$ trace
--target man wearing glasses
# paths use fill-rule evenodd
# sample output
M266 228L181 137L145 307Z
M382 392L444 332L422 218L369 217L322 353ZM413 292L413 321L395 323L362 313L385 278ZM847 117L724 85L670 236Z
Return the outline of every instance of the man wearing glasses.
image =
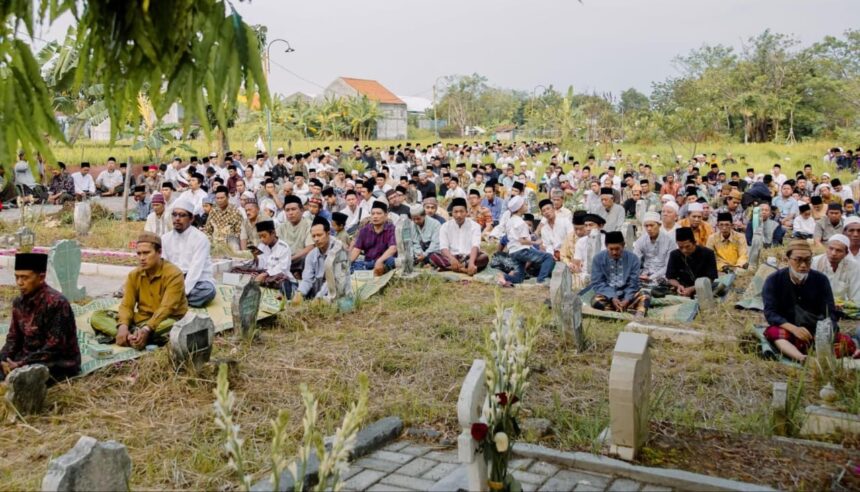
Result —
M185 292L189 305L196 308L203 307L215 297L215 288L212 265L210 257L210 242L204 233L191 225L193 221L195 205L188 197L180 197L173 206L172 217L174 230L162 236L163 257L182 271L185 278L184 282Z
M764 332L765 338L775 345L783 355L802 363L806 358L806 352L813 342L818 321L830 317L836 332L837 313L830 283L825 275L811 269L813 255L809 243L805 240L795 239L790 242L786 253L789 266L770 275L765 282L762 292L765 318L769 326ZM835 353L839 357L846 355L851 356L855 350L855 345L849 336L837 332L834 336Z

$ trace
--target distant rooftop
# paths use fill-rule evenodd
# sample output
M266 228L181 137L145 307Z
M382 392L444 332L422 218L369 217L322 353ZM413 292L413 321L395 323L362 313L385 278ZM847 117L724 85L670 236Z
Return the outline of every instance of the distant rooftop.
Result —
M371 100L386 104L404 104L406 103L375 80L371 80L341 77L342 80L361 94L366 96Z

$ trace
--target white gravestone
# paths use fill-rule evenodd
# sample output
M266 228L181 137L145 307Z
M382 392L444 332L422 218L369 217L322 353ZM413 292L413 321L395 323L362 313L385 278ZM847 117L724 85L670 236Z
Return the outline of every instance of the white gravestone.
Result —
M86 200L75 203L74 211L74 226L76 233L80 236L86 236L90 231L92 219L92 209L89 201Z
M578 294L573 291L573 277L567 265L559 262L554 268L550 283L551 304L555 323L565 337L569 334L573 336L577 352L585 351L586 345L582 325L582 316L581 312L582 302Z
M648 437L649 415L649 402L651 383L651 367L648 335L637 333L623 332L619 334L613 354L609 378L610 424L612 439L611 452L626 460L634 460Z
M83 436L69 452L50 462L47 473L42 480L42 492L111 491L129 491L129 480L131 473L131 460L125 446L114 441L100 442L90 436Z
M416 274L414 264L413 244L414 226L411 220L401 220L397 225L395 231L397 251L396 266L401 269L401 277L408 278L413 278Z
M487 395L486 376L486 362L482 360L474 360L469 372L464 381L459 396L457 405L458 421L462 430L458 438L458 461L466 466L469 491L483 492L488 490L488 481L487 464L482 452L478 452L478 444L471 435L471 427L473 423L479 422Z
M713 294L712 281L706 277L696 278L695 285L696 298L700 309L713 309L716 305Z

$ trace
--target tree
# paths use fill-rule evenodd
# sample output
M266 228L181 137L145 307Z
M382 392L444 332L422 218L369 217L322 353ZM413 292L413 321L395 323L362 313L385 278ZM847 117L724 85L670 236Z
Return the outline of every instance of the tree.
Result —
M449 123L459 129L461 135L465 134L466 127L475 125L478 121L477 113L479 109L478 101L481 95L487 88L487 78L476 73L469 76L460 76L454 75L446 77L446 89L444 95L439 102L439 111L443 114L447 114Z
M623 113L628 114L647 111L650 109L650 101L647 95L644 94L634 88L629 88L621 93L619 108Z
M207 122L206 107L212 105L218 123L225 127L229 112L224 102L235 101L241 87L249 94L259 93L262 106L269 105L269 95L262 68L258 38L232 7L228 15L225 1L219 0L153 2L149 0L39 0L6 2L0 8L0 146L0 155L11 159L19 146L29 151L39 151L50 160L53 155L45 137L58 142L66 141L54 116L52 97L29 45L21 36L34 37L36 24L49 25L64 13L71 13L77 21L74 48L79 53L71 90L101 85L105 108L111 120L111 134L114 139L136 111L138 94L148 94L157 119L165 114L173 103L181 102L186 109L183 124L186 131L194 120ZM28 101L28 111L21 111L20 100Z

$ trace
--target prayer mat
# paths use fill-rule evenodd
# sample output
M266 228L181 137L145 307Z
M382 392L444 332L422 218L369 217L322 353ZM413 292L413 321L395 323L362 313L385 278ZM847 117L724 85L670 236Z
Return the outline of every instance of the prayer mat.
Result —
M664 297L651 299L650 306L644 320L672 321L677 322L691 322L698 312L698 303L693 299L681 296L669 295ZM599 310L590 306L595 292L588 290L579 292L583 303L582 312L587 316L619 320L634 320L634 314Z
M398 270L393 269L381 276L375 276L372 271L357 271L351 274L352 288L354 295L357 300L366 300L381 290L390 280Z
M498 276L502 271L488 266L484 270L479 272L472 276L462 273L446 271L440 271L430 268L423 268L416 270L421 273L425 272L442 278L447 281L457 282L464 281L474 281L489 284L496 284ZM518 287L533 287L538 286L535 278L528 278L521 283L514 286Z
M770 274L774 273L778 269L765 263L761 263L757 269L755 274L751 280L741 299L734 304L737 309L744 309L762 311L763 309L762 291L765 281Z
M766 360L774 360L793 367L802 367L801 364L783 355L776 346L766 339L764 335L767 326L755 325L753 328L759 342L759 356Z

